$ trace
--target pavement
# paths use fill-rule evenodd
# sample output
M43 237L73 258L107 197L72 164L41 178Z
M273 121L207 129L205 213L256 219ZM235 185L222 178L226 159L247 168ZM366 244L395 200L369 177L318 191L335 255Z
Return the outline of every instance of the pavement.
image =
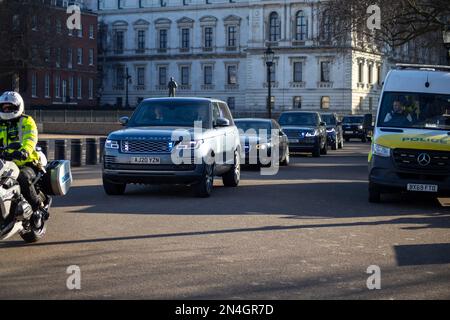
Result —
M217 179L213 196L207 199L194 198L188 187L130 186L124 196L108 197L102 191L100 166L90 166L74 169L74 186L66 197L55 199L46 237L39 243L27 245L17 236L0 244L0 299L450 299L450 216L449 199L437 199L412 195L393 195L385 197L382 204L369 204L367 200L367 155L369 144L347 143L344 150L334 151L319 159L303 156L293 158L291 166L284 168L275 176L261 176L256 168L243 171L241 185L237 188L226 188ZM67 288L69 266L77 266L81 272L81 290L71 290ZM369 267L374 265L381 269L381 290L368 290Z

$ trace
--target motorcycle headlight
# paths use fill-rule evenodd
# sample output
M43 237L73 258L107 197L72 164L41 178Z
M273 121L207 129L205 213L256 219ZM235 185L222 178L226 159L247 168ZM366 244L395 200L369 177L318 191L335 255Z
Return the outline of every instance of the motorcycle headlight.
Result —
M176 149L181 150L188 150L197 149L202 145L204 141L202 140L197 140L195 141L190 141L184 142L184 141L179 143L176 147Z
M119 149L119 141L113 140L106 140L105 144L105 148L108 149Z
M304 136L309 137L314 137L318 135L318 131L316 130L312 130L314 131L310 131L306 132L306 135Z
M383 157L390 157L391 153L391 149L387 147L382 146L374 143L373 146L372 150L374 155L375 155Z

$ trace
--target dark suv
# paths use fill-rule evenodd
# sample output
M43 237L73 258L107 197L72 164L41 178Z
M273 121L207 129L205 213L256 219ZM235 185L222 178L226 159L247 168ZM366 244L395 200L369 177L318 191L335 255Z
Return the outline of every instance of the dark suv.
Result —
M326 123L328 143L332 150L342 149L343 147L344 141L342 125L337 114L335 113L321 113L322 121Z
M326 126L322 120L320 114L316 112L302 112L294 111L292 112L286 112L282 113L279 119L279 123L282 127L283 131L289 138L289 146L290 152L311 152L314 157L320 157L321 154L326 155L328 150Z
M343 133L344 138L347 142L351 139L359 139L363 142L367 142L368 139L370 139L372 130L372 122L371 115L350 115L344 117L342 121Z

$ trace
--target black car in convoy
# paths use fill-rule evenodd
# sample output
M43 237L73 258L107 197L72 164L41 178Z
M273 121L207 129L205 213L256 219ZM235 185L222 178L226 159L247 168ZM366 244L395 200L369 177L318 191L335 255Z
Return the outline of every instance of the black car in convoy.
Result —
M282 128L284 133L289 137L289 147L291 152L308 152L312 153L313 157L320 157L320 155L326 155L328 150L327 135L325 123L323 122L319 113L317 112L309 112L291 111L282 113L278 121Z
M332 150L342 149L343 147L344 141L342 125L337 114L335 113L321 113L322 121L326 123L328 143Z
M242 164L251 165L270 165L271 163L274 150L278 150L278 160L281 165L285 166L289 165L289 151L288 138L281 129L281 127L277 121L268 119L248 118L244 118L242 119L236 119L235 122L240 134L242 150L241 157ZM277 139L273 139L273 134L277 134Z
M343 117L342 123L343 131L343 135L346 142L350 141L350 139L359 139L363 142L367 142L368 139L370 139L372 130L372 124L371 115L350 115Z

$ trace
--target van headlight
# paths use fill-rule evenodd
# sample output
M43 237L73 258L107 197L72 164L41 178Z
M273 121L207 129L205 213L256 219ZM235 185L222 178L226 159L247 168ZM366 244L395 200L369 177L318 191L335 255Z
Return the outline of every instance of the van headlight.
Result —
M374 143L373 146L373 154L378 156L385 157L390 157L391 153L391 149L387 147L382 146Z
M106 140L105 144L105 148L108 149L119 149L119 141L113 140Z
M204 140L197 140L193 141L189 141L185 142L183 141L178 144L177 143L176 149L181 150L187 150L198 149L204 142Z

